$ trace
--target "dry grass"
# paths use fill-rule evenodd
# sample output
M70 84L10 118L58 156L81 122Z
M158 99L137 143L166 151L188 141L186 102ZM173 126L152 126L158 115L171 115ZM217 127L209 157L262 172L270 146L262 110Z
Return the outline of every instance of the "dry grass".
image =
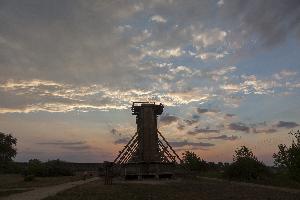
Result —
M27 182L24 181L24 177L22 175L16 174L8 174L4 175L0 175L0 189L4 189L21 188L27 188L42 187L46 186L55 185L63 183L68 182L79 180L80 180L80 177L78 176L74 176L54 177L36 177L33 181Z
M112 185L103 185L103 181L97 181L84 185L59 193L55 196L46 198L46 200L79 200L83 199L96 200L104 200L146 199L159 200L157 199L172 200L186 200L184 199L193 200L211 200L230 199L235 200L239 199L248 200L252 199L265 200L265 199L272 200L278 199L290 200L299 199L300 195L299 193L291 193L270 189L255 187L250 187L243 185L238 185L233 183L221 181L205 180L200 179L198 180L184 180L172 182L165 184L151 184L123 183L119 182Z

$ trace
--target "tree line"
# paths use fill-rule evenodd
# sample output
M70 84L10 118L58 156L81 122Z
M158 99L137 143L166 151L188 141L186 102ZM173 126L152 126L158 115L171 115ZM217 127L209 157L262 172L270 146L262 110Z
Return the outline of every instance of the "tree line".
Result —
M258 160L251 149L245 146L242 146L235 150L232 163L217 163L207 162L193 152L187 150L183 155L183 163L184 167L190 170L195 171L205 171L216 170L222 173L222 176L225 178L243 180L260 180L267 179L274 173L280 173L287 176L293 180L300 182L300 130L293 132L288 133L293 136L293 140L291 145L281 144L278 147L278 152L273 154L274 162L274 168L267 167L263 162Z
M220 163L207 162L193 152L189 151L183 152L183 167L192 171L207 171L211 170L220 171L225 178L245 180L259 180L264 179L270 176L273 171L261 161L258 160L251 149L245 146L242 146L235 150L232 163L226 163L218 162ZM288 133L293 137L292 145L288 146L285 144L280 144L278 147L278 152L273 154L274 162L274 166L276 167L276 171L285 175L296 181L300 182L300 130ZM0 133L0 173L13 173L20 172L19 168L13 161L17 154L16 146L17 144L17 139L10 134ZM71 169L66 168L63 161L57 160L49 161L44 163L36 159L31 159L28 163L27 167L21 172L25 175L44 176L51 176L72 175Z

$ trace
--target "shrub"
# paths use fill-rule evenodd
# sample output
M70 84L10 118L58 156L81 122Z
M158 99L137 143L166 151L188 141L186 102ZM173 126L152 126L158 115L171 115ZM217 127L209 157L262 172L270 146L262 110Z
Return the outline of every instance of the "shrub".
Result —
M295 180L299 182L300 182L300 132L299 130L296 132L290 132L289 134L293 136L296 139L293 139L291 146L287 147L285 144L281 144L278 146L279 150L278 153L273 155L274 160L274 164L282 169L286 169L290 177Z
M4 174L19 173L22 171L20 166L16 163L12 161L8 161L6 162L1 162L0 165L0 174L2 173Z
M62 161L61 162L58 158L57 160L54 160L46 162L45 164L47 171L47 176L72 176L73 174L72 170L71 170L66 166L66 162Z
M25 175L44 176L48 176L46 174L46 170L45 166L40 160L36 159L31 159L30 161L29 159L27 170L25 170Z
M34 181L35 177L34 175L28 175L24 177L24 181L27 182L29 182Z
M224 172L224 176L227 178L231 179L246 180L246 181L253 180L257 180L266 178L269 174L269 170L267 166L265 166L262 162L258 161L251 150L244 146L240 147L242 148L236 150L232 160L235 161L228 166L227 166Z
M193 171L203 171L207 169L208 165L207 163L193 152L189 151L185 151L187 152L183 153L183 165L184 167Z
M40 177L45 177L64 176L69 176L73 175L73 172L66 166L66 162L65 162L58 160L46 161L48 162L43 163L37 159L32 159L28 161L28 166L24 173L25 177L27 175L32 175Z

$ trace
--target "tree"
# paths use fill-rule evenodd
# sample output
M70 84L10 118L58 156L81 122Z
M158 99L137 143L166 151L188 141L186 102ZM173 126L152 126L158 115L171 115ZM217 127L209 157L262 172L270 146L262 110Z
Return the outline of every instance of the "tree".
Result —
M257 160L257 159L254 155L251 149L250 149L245 146L241 146L239 149L235 150L235 155L233 155L233 161L236 161L240 159L250 159Z
M281 144L278 146L279 150L278 153L273 155L274 161L275 166L277 166L281 168L286 169L291 177L292 178L298 181L300 181L300 132L299 130L295 132L292 132L288 133L294 137L291 146L287 147L285 144Z
M189 151L185 151L187 152L183 153L183 158L182 158L184 166L189 169L192 170L196 170L200 171L202 170L206 170L207 166L207 163L197 155L193 152Z
M241 146L239 149L235 150L235 155L233 155L233 160L234 162L229 165L226 169L224 173L224 175L228 178L232 179L247 180L253 180L265 178L269 173L269 171L267 167L255 157L251 149L250 149L245 146Z
M15 138L10 134L5 134L0 132L0 163L2 163L12 161L13 158L15 158L17 151L15 147L17 143L17 139Z

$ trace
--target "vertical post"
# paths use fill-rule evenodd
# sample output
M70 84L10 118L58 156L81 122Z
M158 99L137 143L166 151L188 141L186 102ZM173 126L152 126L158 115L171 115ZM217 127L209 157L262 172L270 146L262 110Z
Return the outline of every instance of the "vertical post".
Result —
M105 172L104 183L106 185L110 185L112 184L113 170L113 164L112 162L104 161Z

